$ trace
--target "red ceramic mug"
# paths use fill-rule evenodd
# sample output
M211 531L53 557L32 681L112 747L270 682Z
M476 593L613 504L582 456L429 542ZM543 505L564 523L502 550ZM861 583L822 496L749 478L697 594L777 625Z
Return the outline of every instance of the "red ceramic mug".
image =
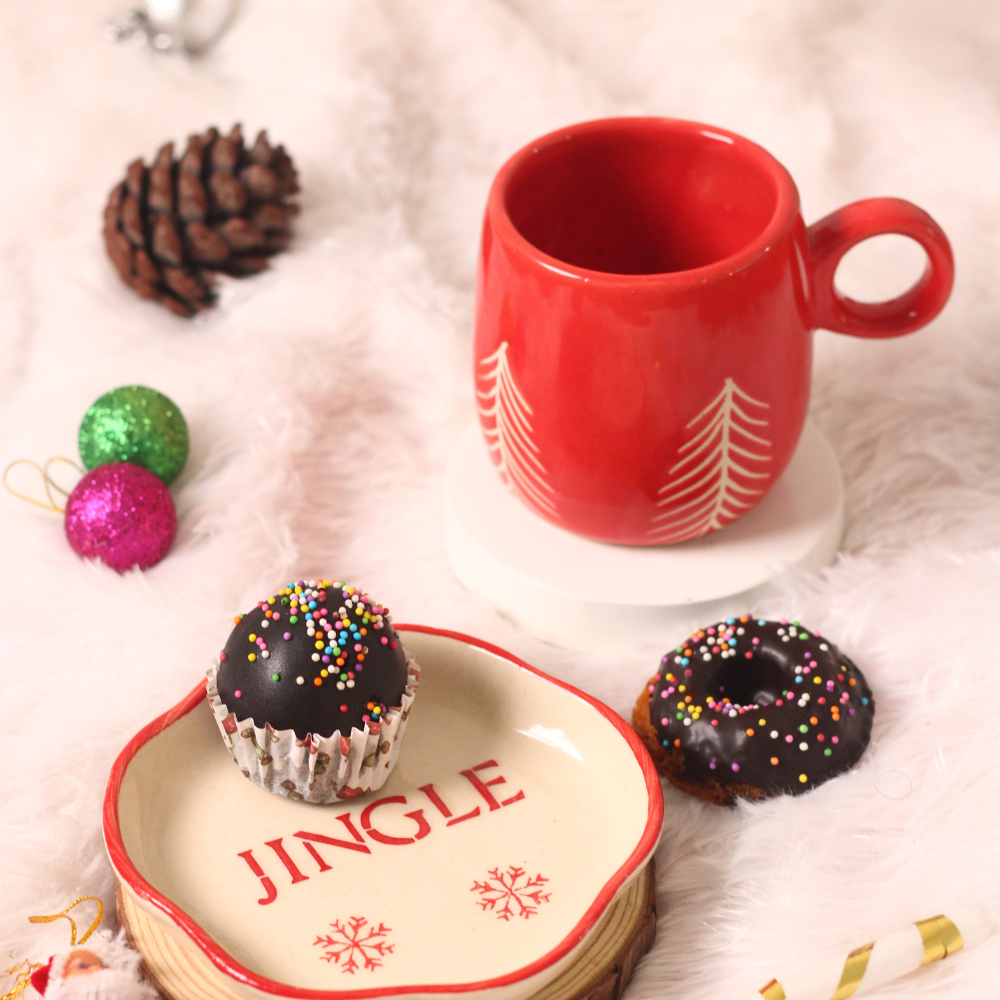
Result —
M896 337L925 325L944 307L953 283L953 259L946 235L926 212L900 199L877 198L848 205L807 228L800 216L798 192L788 172L764 149L737 135L697 123L655 118L623 118L590 122L553 132L518 151L500 170L492 185L485 214L478 267L474 364L480 421L493 461L508 487L534 511L563 528L594 539L640 546L679 542L716 530L753 508L782 473L793 453L807 415L814 327L870 338ZM834 273L842 256L861 240L886 232L912 237L925 249L929 264L916 286L892 301L874 304L852 301L834 288Z

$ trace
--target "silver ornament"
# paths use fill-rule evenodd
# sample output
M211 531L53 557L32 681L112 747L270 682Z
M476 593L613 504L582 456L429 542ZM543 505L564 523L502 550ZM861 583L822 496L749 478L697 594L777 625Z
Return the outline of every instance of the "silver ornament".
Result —
M183 52L191 57L203 54L222 36L234 19L238 8L238 0L142 0L136 6L113 16L104 26L104 35L110 41L127 41L138 47L148 47L161 52Z

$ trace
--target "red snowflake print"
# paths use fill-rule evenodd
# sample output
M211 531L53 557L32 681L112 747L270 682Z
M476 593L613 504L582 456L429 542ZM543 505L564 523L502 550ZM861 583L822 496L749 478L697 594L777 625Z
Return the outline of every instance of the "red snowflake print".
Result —
M394 945L386 943L385 937L392 930L380 922L377 928L368 924L365 918L351 917L346 926L338 920L331 923L334 935L318 936L314 944L325 949L321 959L341 965L341 959L346 959L342 964L342 972L353 974L360 968L373 970L381 966L384 956L393 952ZM363 966L358 964L358 957L363 961Z
M538 913L538 907L543 903L550 901L550 893L543 891L542 887L548 880L539 874L532 878L527 878L526 870L516 866L510 866L503 874L498 867L489 871L489 879L482 883L476 881L470 891L478 892L481 898L477 902L484 911L488 910L496 913L498 919L509 921L512 916L519 916L525 919Z

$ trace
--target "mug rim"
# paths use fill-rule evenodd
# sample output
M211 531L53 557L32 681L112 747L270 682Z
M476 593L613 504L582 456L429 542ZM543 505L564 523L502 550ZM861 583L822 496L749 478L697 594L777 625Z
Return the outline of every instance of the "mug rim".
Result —
M799 195L793 179L785 167L762 146L738 134L715 126L687 120L655 116L619 116L585 121L550 132L526 144L507 159L494 177L487 200L487 215L492 221L496 235L523 255L551 272L571 279L619 285L638 283L650 285L700 285L726 277L751 265L788 233L799 213ZM594 270L572 264L546 253L524 237L511 220L506 205L507 188L518 169L541 149L584 133L606 132L611 125L619 129L622 125L666 127L674 132L700 135L707 139L729 143L746 155L774 181L777 195L775 207L770 220L760 234L734 253L699 267L682 270L636 274Z

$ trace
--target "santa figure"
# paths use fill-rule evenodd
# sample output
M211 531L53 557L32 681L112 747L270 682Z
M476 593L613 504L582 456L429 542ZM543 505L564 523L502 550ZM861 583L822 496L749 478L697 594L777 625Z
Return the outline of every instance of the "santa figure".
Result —
M116 935L109 931L97 931L86 940L86 947L73 947L52 957L48 964L36 970L31 977L31 983L46 1000L159 1000L159 991L139 978L140 955L126 944L123 930Z

